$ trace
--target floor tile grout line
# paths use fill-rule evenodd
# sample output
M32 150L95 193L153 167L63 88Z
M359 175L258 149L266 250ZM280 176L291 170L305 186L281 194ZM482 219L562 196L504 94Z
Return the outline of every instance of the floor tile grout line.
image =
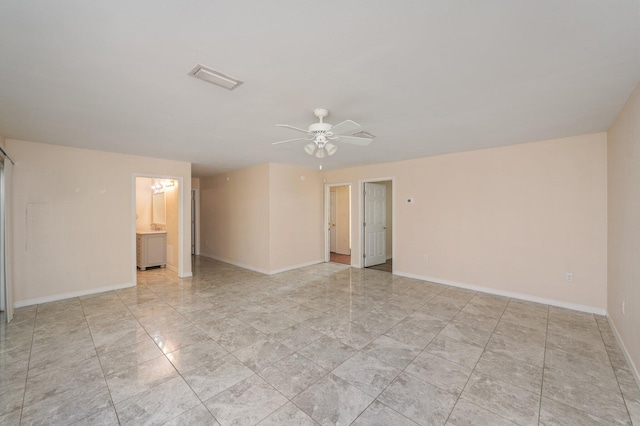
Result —
M204 407L219 424L219 422L213 413L211 412L202 399L189 383L184 377L182 373L178 370L168 358L162 349L157 346L157 344L153 338L149 333L149 332L139 320L137 316L133 313L128 305L123 302L129 311L134 317L140 326L144 329L146 333L154 344L159 348L163 355L171 364L174 369L178 375L189 388ZM207 335L211 340L215 342L213 338L199 328L197 324L190 320L170 305L169 305L174 311L183 316L186 320L190 322L197 328ZM163 423L166 423L176 418L189 411L189 410L180 413ZM234 355L225 348L221 346L223 350L227 352L227 355L219 358L221 359L229 355ZM166 381L159 384L147 390L155 388L165 383ZM166 301L163 297L159 296L161 300ZM152 292L157 295L152 289L148 289ZM194 370L200 367L195 367ZM115 410L116 414L117 414L117 410ZM115 409L115 404L113 408ZM238 358L234 356L236 359ZM118 297L122 300L119 296ZM237 361L241 362L240 360Z
M40 305L36 305L36 311L34 315L32 334L31 338L31 342L29 350L29 355L27 363L27 373L25 377L25 385L23 393L22 404L20 408L21 412L20 415L19 424L22 424L22 420L24 413L25 403L27 388L29 377L29 372L31 369L31 360L33 348L33 344L35 339L35 330L37 323L38 311Z
M621 388L611 360L609 352L602 336L602 331L601 331L594 314L590 314L595 321L601 339L606 351L609 358L609 362L614 372L614 376L620 392L621 397L629 418L630 420L630 413L624 398L624 394ZM568 403L560 401L554 398L551 399L555 402L564 405L587 415L597 418L601 420L606 421L599 416L593 414L585 411ZM588 383L590 382L583 379L572 376L575 380L582 382ZM553 306L548 305L548 311L550 312L552 307ZM584 357L578 357L590 360L591 359ZM551 323L551 319L549 319L547 323ZM546 364L543 371L546 371ZM542 393L541 395L541 403L542 401ZM543 376L543 383L544 381L544 374ZM545 357L546 355L546 349L545 351ZM561 351L561 349L557 349Z
M245 381L254 376L258 376L259 377L272 388L283 396L287 401L276 409L268 414L257 422L258 423L262 421L281 408L288 402L294 403L293 402L272 385L255 371L251 371L254 373L252 375L224 389L207 399L203 400L184 377L182 373L176 369L179 375L187 385L200 401L202 405L203 405L216 421L218 421L214 414L210 410L207 406L205 402L214 398L218 395L239 384ZM224 356L230 355L234 357L237 361L247 368L249 368L233 353L238 351L231 352L222 346L221 346L228 354ZM255 329L255 328L250 325L239 319L235 318L243 324L247 326ZM185 317L189 321L197 328L201 330L197 324ZM266 336L269 337L270 335L263 333L256 329L257 331ZM250 344L238 349L240 350L252 345ZM202 330L206 334L215 342L216 340ZM176 418L184 413L181 413L173 418ZM228 315L222 318L225 318L232 315ZM179 312L178 313L184 316L185 315ZM192 370L198 369L197 367Z
M151 340L159 349L162 353L165 358L171 365L178 375L180 375L180 373L171 362L166 355L162 349L157 346L157 344L146 328L144 326L139 320L137 316L133 312L127 303L125 303L116 291L116 295L135 319L139 326L144 330L147 335ZM159 386L166 383L173 379L169 379L135 395L133 395L119 402L121 403L136 397L145 392L158 387ZM115 403L113 403L114 410L120 423L119 416L118 411L117 411ZM108 387L109 392L111 397L111 389ZM106 374L105 376L105 382L106 380ZM184 414L181 413L177 415ZM137 284L136 287L137 289ZM168 421L171 419L167 420ZM108 386L108 382L107 385Z
M601 328L596 318L596 322L598 329L599 333L608 356L610 365L612 369L616 382L618 386L618 389L622 398L623 403L627 412L629 419L631 419L631 413L628 406L626 398L623 396L625 395L620 384L620 382L614 368L613 363L610 352L605 343Z
M542 369L542 374L540 386L539 404L538 411L538 424L540 424L541 415L542 409L543 391L544 387L544 380L546 365L547 346L547 342L549 335L549 309L547 305L547 323L545 331L545 341L543 358Z
M410 373L406 371L406 368L414 362L426 349L430 343L432 341L440 334L438 333L433 336L427 344L414 356L410 362L405 365L400 371L378 394L374 399L356 418L354 422L376 401L386 406L391 409L395 412L398 412L377 399L388 389L391 384L395 382L398 377L403 373L407 374L415 378L415 376ZM419 308L414 309L411 314L407 315L401 320L397 322L394 326L386 330L385 333L416 312L420 308L422 308L427 304L426 300ZM440 387L416 377L419 380L423 381L439 389L442 389ZM435 295L432 297L435 297L444 291L444 289ZM460 312L464 307L466 304L457 311ZM401 413L397 413L406 418L408 418ZM379 360L387 365L390 365L383 361ZM447 323L447 326L451 321L450 319ZM455 406L455 402L452 409L452 411ZM446 327L445 325L440 331ZM359 353L362 350L358 350ZM349 358L350 360L353 356ZM385 334L383 333L381 336ZM412 421L414 420L408 419ZM443 389L443 390L448 391L444 389Z
M327 374L326 374L315 381L310 385L300 392L293 398L289 401L304 412L302 409L293 402L293 399L299 395L330 374L337 368L345 362L349 360L354 357L357 353L361 353L361 350L357 350L357 349L345 344L344 342L340 342L346 345L357 351L356 354L349 357L342 362L337 366L331 370L327 370ZM381 403L377 398L395 381L399 375L404 370L400 370L402 371L397 375L390 382L372 401L366 408L360 413L356 417L351 423L351 424L357 420L373 403L377 401ZM384 334L408 317L418 309L414 309L411 313L407 315L401 320L388 329L383 333L378 336L378 338L384 335ZM296 350L295 354L296 353L306 359L315 364L315 362L309 359L302 354L299 354ZM298 350L302 349L310 345L321 338L321 337L299 349ZM370 341L367 345L376 340L377 338ZM414 360L418 356L420 352L413 358ZM324 337L333 338L329 336L324 335ZM400 413L399 414L406 418L408 418ZM398 412L390 407L394 412ZM380 361L384 363L385 361L378 360ZM325 367L319 366L323 369ZM323 333L318 332L322 335ZM385 363L386 365L390 365L388 364ZM335 339L339 341L339 339ZM352 386L354 385L349 384ZM382 404L385 405L387 404Z
M106 379L106 375L96 346L92 330L88 321L87 316L82 303L82 299L79 299L80 303L83 313L83 317L87 326L96 355L102 374L102 378L105 384L106 389L109 394L109 398L115 414L119 425L121 424L118 413L116 409L111 390ZM115 290L114 293L119 300L121 299ZM96 413L93 413L83 418L87 418ZM81 418L77 421L83 420Z
M448 421L455 408L461 399L464 392L468 385L470 380L473 375L482 356L486 350L486 348L498 325L508 305L512 299L510 298L505 306L502 310L501 314L493 328L490 335L482 349L483 351L471 370L471 372L465 383L465 384L457 397L455 402L445 421L445 423ZM474 298L472 298L457 312L461 312L470 302ZM502 417L499 413L493 413L501 417ZM483 407L480 407L488 411L490 411ZM474 293L478 295L478 292ZM454 316L452 319L456 317Z

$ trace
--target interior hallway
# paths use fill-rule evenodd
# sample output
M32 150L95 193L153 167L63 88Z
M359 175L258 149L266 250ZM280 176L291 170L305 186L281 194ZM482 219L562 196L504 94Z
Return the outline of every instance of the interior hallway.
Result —
M13 323L0 325L0 425L37 424L172 424L241 424L245 425L326 424L456 425L465 424L628 424L639 421L640 393L605 317L450 287L397 276L375 270L351 268L331 262L268 276L201 257L195 257L194 278L180 279L166 268L138 272L138 287L17 309Z

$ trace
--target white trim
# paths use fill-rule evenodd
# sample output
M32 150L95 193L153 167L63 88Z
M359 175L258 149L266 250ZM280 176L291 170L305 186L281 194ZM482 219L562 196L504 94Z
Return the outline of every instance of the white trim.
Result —
M394 271L394 275L410 278L467 289L481 292L491 294L507 297L544 304L590 313L601 315L606 315L606 309L576 304L519 293L506 291L480 286L436 278L423 276L416 274Z
M177 274L179 277L184 275L185 271L185 266L183 260L185 257L191 260L191 243L185 245L185 237L184 226L185 222L184 201L185 196L188 200L189 209L191 209L191 191L186 193L184 185L184 180L182 177L178 177L179 184L178 191L179 189L178 198L178 251L177 255L178 261L178 269ZM188 237L190 242L191 234L190 228L191 219L189 215L189 228ZM188 256L185 256L184 250L188 246Z
M200 222L201 200L201 195L200 188L192 188L192 191L195 195L195 210L196 208L195 217L195 255L199 255L201 250L200 233L201 224Z
M126 288L135 287L136 283L126 283L110 286L106 286L84 290L59 294L15 302L15 307L21 307L39 304L88 295L117 290Z
M606 316L608 321L613 331L617 341L622 350L627 362L630 366L638 387L640 388L640 375L637 368L632 359L611 317L607 311Z
M188 273L187 273L183 275L179 275L179 278L188 278L193 276L193 274L194 273L190 272Z
M322 263L326 263L321 259L313 261L312 261L286 267L270 271L269 275L272 275L300 268L318 264Z
M200 256L209 258L233 265L239 267L257 272L267 275L272 275L313 265L324 263L324 260L321 259L290 266L270 271L264 269L258 268L248 265L217 256L212 255L204 253L201 253Z
M174 272L178 273L178 271L176 267L168 264L165 265L166 269L168 269Z
M344 255L349 255L350 257L350 250L349 252L345 252L337 251L337 250L333 253Z
M200 256L206 257L226 263L239 267L257 272L267 275L269 275L269 271L264 269L258 268L245 264L233 261L222 257L216 256L201 252Z

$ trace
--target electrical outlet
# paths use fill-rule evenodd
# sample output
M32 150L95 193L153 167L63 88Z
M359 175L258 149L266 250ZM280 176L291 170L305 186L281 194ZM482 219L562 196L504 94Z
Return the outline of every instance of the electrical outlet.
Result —
M573 274L571 272L567 272L565 278L567 282L572 282L573 280Z

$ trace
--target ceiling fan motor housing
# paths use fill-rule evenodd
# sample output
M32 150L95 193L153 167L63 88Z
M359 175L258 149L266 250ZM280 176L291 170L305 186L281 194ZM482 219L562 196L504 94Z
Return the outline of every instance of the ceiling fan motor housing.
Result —
M316 134L328 132L332 127L332 125L328 123L314 123L309 126L308 131Z

